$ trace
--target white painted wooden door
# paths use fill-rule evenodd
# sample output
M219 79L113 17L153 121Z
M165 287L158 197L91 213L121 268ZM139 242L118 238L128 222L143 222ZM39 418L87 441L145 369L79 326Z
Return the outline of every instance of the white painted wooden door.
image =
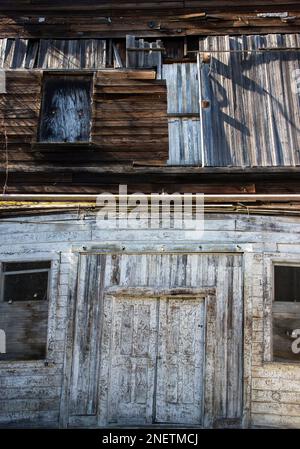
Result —
M108 410L108 422L118 424L126 423L137 424L167 423L200 424L202 414L204 344L204 299L178 299L174 300L165 298L154 299L123 297L106 298L105 303L112 301L111 308L111 340L109 353Z
M152 423L152 418L153 395L154 389L157 339L157 305L155 300L123 298L113 299L112 312L110 363L110 371L108 387L108 423Z
M166 423L200 424L202 416L203 376L204 360L204 299L178 299L176 300L160 300L159 328L158 349L157 380L155 400L155 422Z

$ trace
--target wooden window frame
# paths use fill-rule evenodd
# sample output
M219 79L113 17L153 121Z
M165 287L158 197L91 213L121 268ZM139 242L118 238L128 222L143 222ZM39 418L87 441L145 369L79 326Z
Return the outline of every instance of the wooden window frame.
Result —
M92 132L94 117L94 91L95 75L98 71L89 69L85 70L79 69L81 70L68 69L70 70L62 69L63 70L56 69L53 70L44 70L42 74L41 87L41 97L39 115L38 122L38 126L36 138L36 145L42 147L46 146L57 145L67 147L81 147L79 146L85 147L92 144ZM90 120L89 139L85 141L66 142L62 141L54 142L50 142L41 140L41 131L42 121L44 110L44 92L45 80L50 77L78 77L83 77L90 78L90 99L91 111Z
M291 360L282 361L274 360L273 341L273 314L275 299L275 266L300 267L300 254L285 254L287 253L276 256L269 255L265 258L264 265L264 269L263 273L266 278L266 282L264 287L263 300L264 313L263 324L263 363L267 363L285 365L291 365L295 367L300 367L300 354L299 357L299 362ZM292 304L297 304L297 302L290 302ZM284 304L288 304L288 301Z
M9 262L1 263L1 275L0 298L0 302L5 302L4 299L5 281L5 277L7 276L19 274L23 274L47 272L48 273L47 286L47 297L45 301L49 301L50 280L51 280L51 261L49 261L50 265L50 267L48 268L35 269L23 270L11 271L7 272L3 270L3 264L16 263L28 263L28 261L22 261L18 262L12 261L14 262ZM36 261L36 264L37 263L41 262L45 262L43 261ZM23 302L32 302L28 300ZM35 264L35 260L31 262ZM37 300L31 300L34 302Z
M50 341L53 341L51 336L55 331L55 323L52 318L52 311L53 305L50 300L55 286L54 271L54 267L59 262L51 257L43 259L39 258L29 258L1 260L0 263L0 303L4 301L4 279L5 273L3 269L3 264L16 263L31 263L48 262L51 266L45 269L29 270L23 270L24 273L28 273L29 271L34 272L48 271L47 294L47 299L45 300L48 304L47 318L47 334L45 342L45 356L42 358L29 360L25 359L0 360L0 367L5 369L13 365L14 367L35 366L49 366L49 358L52 353L52 348L50 351ZM20 271L10 272L11 273L20 273ZM36 302L34 301L23 301L25 302Z

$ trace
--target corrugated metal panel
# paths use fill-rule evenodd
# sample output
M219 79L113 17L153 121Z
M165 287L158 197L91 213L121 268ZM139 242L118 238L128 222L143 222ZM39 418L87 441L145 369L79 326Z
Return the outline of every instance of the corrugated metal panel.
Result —
M55 40L45 39L39 40L17 39L0 39L0 68L10 69L23 68L63 69L100 68L106 68L106 41L98 39L85 39Z
M299 67L300 51L279 51L278 48L300 47L300 36L295 34L278 35L260 36L223 36L209 37L200 43L200 49L212 52L211 64L203 64L201 75L202 80L202 96L210 101L210 107L203 110L203 122L205 149L205 165L212 166L291 166L299 164L300 138L300 96L293 91L293 71ZM262 48L272 48L272 51L259 51L247 53L246 50L258 50Z
M197 72L197 64L193 63L177 64L163 65L162 79L166 79L168 92L168 112L171 116L169 119L169 159L168 163L171 165L201 165L200 136L199 105L199 92ZM189 117L190 114L194 114L194 117Z

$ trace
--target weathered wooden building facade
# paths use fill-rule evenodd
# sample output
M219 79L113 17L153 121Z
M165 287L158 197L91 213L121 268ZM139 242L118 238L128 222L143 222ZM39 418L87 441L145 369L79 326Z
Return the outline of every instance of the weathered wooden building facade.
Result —
M0 261L0 427L194 426L203 427L300 427L300 119L300 8L296 1L256 1L249 5L243 1L149 1L137 2L0 0L0 178L1 184ZM126 201L133 192L146 194L205 194L204 233L198 235L179 229L114 229L108 225L99 229L97 195L108 192L119 205L124 199L119 193L119 185L127 185Z

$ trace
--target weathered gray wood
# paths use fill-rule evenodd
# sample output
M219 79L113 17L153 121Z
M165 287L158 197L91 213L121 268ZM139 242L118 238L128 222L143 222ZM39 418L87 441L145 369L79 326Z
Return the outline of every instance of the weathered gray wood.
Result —
M204 389L203 368L205 361L205 300L195 300L181 299L174 300L160 301L160 309L158 351L157 378L155 421L163 423L194 424L201 424L202 417Z
M130 423L150 424L152 420L152 411L155 377L157 318L157 307L156 300L116 298L112 304L111 343L109 359L109 376L107 388L108 412L107 423L126 424Z
M40 44L37 66L46 69L72 69L89 68L97 69L106 67L106 41L97 39L71 40L47 40L41 39Z
M103 279L105 267L104 263L105 259L103 256L89 258L81 258L77 293L73 360L70 399L70 414L75 415L91 415L96 414L97 408L97 382L98 362L99 342L100 336L99 332L101 295Z
M68 40L42 39L38 40L22 39L0 39L0 68L11 69L31 68L54 69L101 69L106 67L106 40L96 39L72 39Z
M216 296L216 319L210 321L209 330L216 326L215 337L206 338L207 353L211 355L215 371L207 385L213 416L209 416L204 422L207 427L213 426L215 413L224 425L238 416L226 400L237 404L239 393L233 399L235 388L224 381L219 382L220 376L237 381L230 368L237 356L239 349L232 349L236 343L245 340L241 361L245 386L244 391L244 426L299 427L299 411L289 405L298 404L300 385L300 364L272 362L269 356L272 337L272 303L273 299L272 270L274 263L300 264L298 235L299 217L264 217L230 214L209 214L206 218L209 240L204 233L203 242L180 240L172 241L157 233L144 233L133 239L128 231L123 233L118 242L120 234L113 232L97 233L93 227L95 217L91 211L81 211L80 215L73 213L19 217L14 217L15 223L0 221L1 261L24 260L48 260L52 258L56 265L53 276L49 321L49 343L52 348L48 367L41 361L0 362L0 381L2 400L12 402L16 406L3 403L7 411L10 406L11 413L1 413L0 422L5 426L58 425L58 417L61 387L63 383L60 417L60 425L65 427L67 418L70 426L105 426L107 415L100 410L99 415L71 416L68 411L69 380L72 372L72 365L67 369L73 350L72 310L73 298L68 297L68 277L79 248L83 255L87 254L83 246L106 254L105 286L111 295L120 290L124 296L127 288L131 298L134 291L142 296L151 291L169 293L183 289L192 293L191 289L211 288L215 286ZM103 316L104 323L101 343L102 353L105 349L109 361L111 302L107 300ZM237 324L232 326L233 332L229 330L232 323L240 323L236 313L241 296L237 292L242 280L244 284L244 337ZM102 386L98 391L105 395L108 376L106 370L110 366L103 363L99 381ZM49 397L48 411L36 411L38 400L44 410ZM70 324L69 342L65 343L66 327ZM26 407L32 399L32 410L26 412ZM89 398L95 393L87 388ZM64 353L68 359L63 368ZM225 343L229 343L230 349L226 350ZM71 292L76 287L71 283ZM87 374L86 385L90 382ZM201 255L198 251L208 252Z
M299 164L299 153L297 149L299 145L300 131L298 124L300 110L297 95L292 93L293 71L299 64L300 52L279 52L277 48L299 48L299 35L283 35L275 34L264 36L226 36L210 37L200 41L200 51L211 53L211 63L202 65L202 97L209 100L210 104L209 108L203 110L203 123L206 159L205 163L209 166L293 166ZM261 48L269 51L258 52Z
M242 281L240 256L209 256L168 254L154 255L122 254L106 256L104 299L101 321L98 314L92 314L99 330L99 319L102 324L101 337L101 349L94 359L100 358L100 374L96 364L87 366L81 344L76 338L73 353L73 376L70 399L84 391L94 404L98 402L96 390L88 390L89 379L96 379L100 376L98 420L100 425L113 424L145 424L155 422L163 422L201 425L202 420L209 428L218 415L228 418L241 418L242 402L242 342L240 338L242 325ZM75 335L83 336L88 327L80 312L86 301L82 292L86 291L95 292L97 277L86 279L86 265L96 263L98 255L81 255L82 265L79 278L77 300L81 305L76 305ZM80 406L87 400L80 397L70 415L89 415ZM178 353L173 354L168 350L171 341L179 337ZM203 309L206 296L214 292L216 296L214 308L209 302ZM177 337L174 330L177 326L177 310L181 317L179 333ZM96 412L96 406L89 413L91 426ZM225 285L224 272L229 274L230 283ZM234 330L237 337L224 337ZM83 387L77 382L82 371ZM231 319L224 321L221 317L228 313ZM174 383L168 387L165 382L166 377ZM215 288L209 288L201 292L198 285ZM196 326L189 327L193 318ZM176 402L174 396L176 388L178 392ZM202 378L204 366L206 381ZM204 326L208 331L204 339ZM193 355L187 353L193 347ZM174 313L168 311L172 305ZM215 338L218 332L221 339ZM177 368L173 367L176 358ZM176 381L176 369L179 377Z
M0 329L4 330L6 335L6 354L0 354L0 360L29 360L42 359L46 358L48 319L48 308L49 304L47 300L45 301L16 302L10 305L8 302L0 302Z
M162 78L166 80L168 93L168 113L173 114L196 114L195 118L179 118L173 117L169 119L169 159L168 163L171 165L201 165L200 138L199 98L199 89L197 75L197 64L193 63L188 63L184 64L163 64Z
M161 79L162 61L162 55L161 53L163 49L162 41L158 40L154 42L149 43L143 39L136 39L135 36L127 35L126 38L126 68L150 68L155 67L157 72L157 79Z
M44 142L88 142L90 139L91 115L91 77L73 77L63 78L51 77L45 78L43 99L40 123L39 141Z

